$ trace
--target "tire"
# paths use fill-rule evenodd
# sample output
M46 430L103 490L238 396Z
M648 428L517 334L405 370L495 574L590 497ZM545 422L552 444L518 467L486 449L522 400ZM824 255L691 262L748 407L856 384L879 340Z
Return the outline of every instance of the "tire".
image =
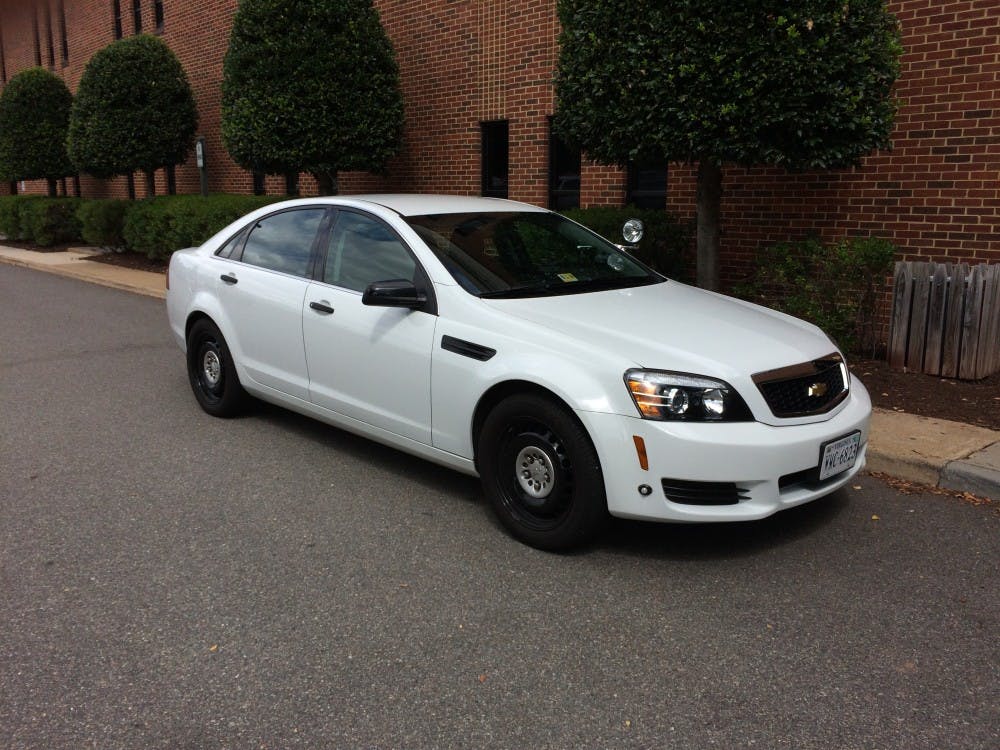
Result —
M227 418L239 414L245 405L246 394L240 383L230 352L224 338L216 325L207 319L201 319L192 326L187 339L187 366L190 384L196 399L204 411L213 416Z
M531 546L548 551L564 551L580 546L593 539L606 523L608 516L603 476L596 451L585 429L569 410L547 398L531 394L510 396L498 404L484 421L478 444L478 464L485 492L498 518L513 536Z

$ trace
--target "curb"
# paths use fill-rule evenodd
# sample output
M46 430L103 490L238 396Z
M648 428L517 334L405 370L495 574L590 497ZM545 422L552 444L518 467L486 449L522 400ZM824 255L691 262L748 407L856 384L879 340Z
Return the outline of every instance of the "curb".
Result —
M51 253L40 253L32 251L0 246L0 262L66 277L78 279L104 286L160 299L165 299L166 293L164 276L156 273L125 268L84 260L88 257L99 253L85 249ZM45 256L40 259L31 256Z

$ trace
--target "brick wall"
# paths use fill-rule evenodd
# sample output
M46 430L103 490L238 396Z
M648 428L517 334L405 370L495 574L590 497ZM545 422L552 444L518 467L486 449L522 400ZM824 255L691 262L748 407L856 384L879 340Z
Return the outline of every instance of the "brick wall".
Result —
M891 151L867 157L858 168L827 173L790 175L771 168L726 169L723 204L723 282L738 279L760 244L813 234L827 237L876 234L894 240L905 257L1000 262L1000 85L1000 5L994 0L895 0L889 4L902 23L905 52L897 94L902 101ZM480 121L508 119L510 144L510 197L544 205L547 201L549 117L555 108L551 82L556 57L558 25L552 0L375 0L400 61L406 110L405 147L384 176L342 173L341 192L394 191L475 194L480 190ZM219 133L221 68L236 0L164 0L164 40L176 51L189 76L201 114L199 133L205 137L210 191L251 192L253 178L227 158ZM70 53L66 65L61 61L59 0L5 0L0 6L0 31L7 77L35 64L34 22L37 17L41 64L48 65L50 17L56 70L74 90L90 55L113 40L112 0L63 0ZM625 196L625 177L619 169L583 163L581 186L582 205L621 205ZM671 166L668 208L685 218L694 214L694 170L685 164ZM124 196L125 178L106 181L81 179L85 196ZM200 180L192 158L177 169L178 192L197 192ZM154 31L153 0L141 0L144 31ZM122 0L124 35L134 34L130 0ZM283 177L268 177L267 192L283 193ZM316 190L312 178L302 177L303 193ZM42 182L25 185L29 192L44 192ZM136 177L137 194L144 195L144 179ZM158 192L165 192L165 177L158 175Z

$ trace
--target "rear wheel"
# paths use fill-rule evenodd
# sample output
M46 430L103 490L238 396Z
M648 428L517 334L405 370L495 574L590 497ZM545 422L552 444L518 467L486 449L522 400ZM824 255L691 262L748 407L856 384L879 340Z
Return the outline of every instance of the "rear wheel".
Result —
M207 319L201 319L193 325L187 339L187 363L190 384L197 400L205 412L218 417L230 417L240 413L245 403L246 395L241 385L226 342L216 325Z
M517 538L534 547L554 551L571 549L592 539L605 523L607 516L606 495L598 456L584 428L567 409L549 399L531 394L511 396L498 404L485 420L480 436L478 462L485 492L501 522Z

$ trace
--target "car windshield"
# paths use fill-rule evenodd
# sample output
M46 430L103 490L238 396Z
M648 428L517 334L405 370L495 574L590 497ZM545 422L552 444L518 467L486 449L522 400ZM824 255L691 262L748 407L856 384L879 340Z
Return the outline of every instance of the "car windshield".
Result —
M407 222L437 256L461 286L471 293L486 298L542 296L631 287L662 282L664 278L589 230L557 214L541 212L472 213L438 214L404 217Z

